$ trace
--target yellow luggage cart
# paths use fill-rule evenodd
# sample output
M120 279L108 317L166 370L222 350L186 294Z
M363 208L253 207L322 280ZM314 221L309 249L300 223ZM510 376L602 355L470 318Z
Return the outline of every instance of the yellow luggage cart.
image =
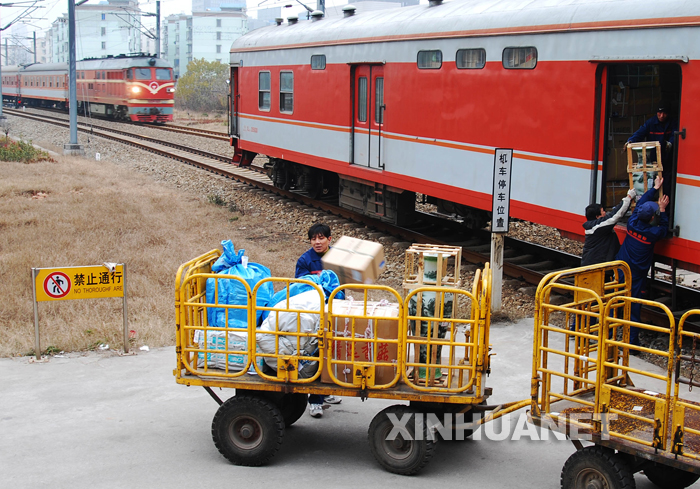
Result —
M305 280L270 278L276 289L305 286L304 294L288 296L274 307L256 304L262 281L252 289L240 277L211 273L211 266L221 253L215 249L181 266L177 273L175 295L177 332L176 341L177 365L174 374L179 384L204 387L220 405L212 424L213 439L220 452L234 464L257 466L268 462L281 445L285 428L297 421L305 411L309 394L379 398L407 402L386 408L374 417L369 427L369 446L382 467L399 474L415 474L430 460L436 436L427 424L414 422L419 413L458 414L467 423L475 410L483 410L491 391L483 382L489 370L489 344L491 277L488 266L476 274L472 291L446 287L422 287L414 290L404 299L390 287L363 285L345 285L333 292L327 303L321 287ZM409 315L411 299L419 293L431 299L434 309L429 316L418 311ZM235 285L246 299L235 306L218 300L226 283ZM211 388L235 388L235 395L223 403ZM460 304L467 313L462 318L446 311L446 304ZM394 312L378 316L376 304L396 304ZM231 318L247 319L247 329L233 329ZM337 300L341 291L354 297L353 303ZM393 430L395 419L400 419L404 429ZM380 322L384 329L378 332Z
M564 433L573 441L577 449L562 468L561 481L562 489L605 488L635 488L633 474L642 471L656 485L663 488L682 488L693 484L700 476L700 403L681 398L681 384L700 387L700 381L693 379L694 367L700 360L695 351L699 336L684 329L687 319L700 313L700 309L689 311L676 323L670 310L663 304L630 297L631 276L629 267L621 261L552 273L543 279L537 289L530 420L537 425ZM630 322L630 309L635 303L656 309L665 315L667 323L660 325ZM647 348L630 344L631 326L657 334L656 348ZM550 303L553 292L572 295L573 302L561 305ZM649 362L640 368L630 365L630 355L642 353ZM568 327L573 318L576 327L572 332Z

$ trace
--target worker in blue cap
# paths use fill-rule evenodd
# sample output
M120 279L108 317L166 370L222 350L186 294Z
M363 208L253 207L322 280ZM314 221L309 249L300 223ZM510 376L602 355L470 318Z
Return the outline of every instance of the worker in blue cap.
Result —
M654 186L641 196L627 224L627 234L615 259L624 261L629 265L632 273L632 297L641 298L645 282L653 259L655 243L665 237L667 233L669 220L666 211L669 201L668 195L664 195L657 203L652 200L658 190L663 184L663 177L657 175ZM636 303L631 305L631 321L641 322L641 304ZM632 327L630 331L630 344L639 346L639 328Z

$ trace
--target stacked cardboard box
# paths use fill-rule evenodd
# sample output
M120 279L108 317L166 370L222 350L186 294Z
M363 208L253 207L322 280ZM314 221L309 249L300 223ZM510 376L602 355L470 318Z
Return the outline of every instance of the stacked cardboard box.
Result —
M385 265L384 252L382 244L346 236L342 236L322 257L323 269L332 270L337 274L341 284L356 283L371 284L376 282Z
M398 356L398 322L399 308L398 304L344 300L334 300L330 309L333 315L330 319L330 330L335 340L331 341L327 350L330 358L349 362L336 364L331 366L334 376L341 381L353 383L352 362L369 362L396 363ZM397 371L395 366L378 366L375 370L375 385L390 384L395 378ZM333 383L326 364L323 370L321 378L322 383ZM363 340L373 338L396 341L394 342L382 341L372 342ZM354 342L354 353L352 341L338 339L353 337L361 341ZM374 317L382 319L369 319L362 316Z

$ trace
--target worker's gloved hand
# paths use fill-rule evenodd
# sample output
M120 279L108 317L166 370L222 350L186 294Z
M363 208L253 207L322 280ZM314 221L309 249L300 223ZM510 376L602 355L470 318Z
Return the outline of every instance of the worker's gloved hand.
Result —
M665 146L667 151L670 150L671 150L672 146L673 146L671 142L670 141L666 141Z
M634 189L630 189L627 194L628 197L632 200L634 200L636 197L636 192Z

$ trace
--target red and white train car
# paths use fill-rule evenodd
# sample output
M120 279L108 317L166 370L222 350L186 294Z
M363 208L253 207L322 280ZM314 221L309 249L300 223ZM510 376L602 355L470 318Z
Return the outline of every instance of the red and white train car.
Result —
M77 61L76 66L76 81L78 109L81 114L86 113L95 114L121 120L164 123L173 120L174 94L174 80L171 66L163 60L149 56L121 56ZM68 67L65 63L2 67L3 99L13 103L30 106L67 108L69 100Z
M323 18L318 11L311 22L299 22L293 17L285 23L253 31L237 39L231 47L231 129L236 162L247 163L255 153L270 156L277 185L316 191L339 184L340 204L396 221L412 211L414 192L424 194L448 211L461 213L478 226L490 212L495 148L513 148L511 216L558 228L565 232L581 235L584 209L590 202L617 203L627 190L626 158L620 152L625 141L656 109L662 98L671 102L683 133L676 138L673 174L672 222L677 235L657 245L656 252L696 271L700 266L700 223L693 209L700 203L700 137L700 44L700 2L689 0L459 0L368 13L345 6L345 17Z

